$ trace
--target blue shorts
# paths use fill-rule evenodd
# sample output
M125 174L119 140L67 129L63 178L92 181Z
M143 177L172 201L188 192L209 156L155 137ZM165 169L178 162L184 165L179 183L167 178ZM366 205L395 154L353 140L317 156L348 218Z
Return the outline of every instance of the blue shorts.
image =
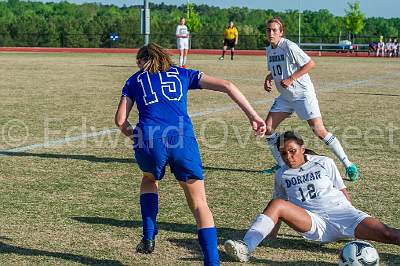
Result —
M140 143L135 143L134 146L135 158L140 168L144 172L149 172L153 174L156 180L161 180L165 173L165 169L167 165L170 165L171 171L175 176L178 181L182 181L186 182L190 179L204 180L201 161L197 142L194 137L180 136L176 136L170 136L163 138L152 139L143 141Z

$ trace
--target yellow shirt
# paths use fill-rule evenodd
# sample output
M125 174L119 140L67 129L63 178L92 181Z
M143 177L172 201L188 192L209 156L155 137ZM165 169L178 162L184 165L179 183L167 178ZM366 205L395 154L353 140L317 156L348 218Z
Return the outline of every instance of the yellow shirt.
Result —
M225 39L231 40L236 39L236 38L238 35L238 31L236 27L234 26L232 27L227 27L224 31L224 35Z

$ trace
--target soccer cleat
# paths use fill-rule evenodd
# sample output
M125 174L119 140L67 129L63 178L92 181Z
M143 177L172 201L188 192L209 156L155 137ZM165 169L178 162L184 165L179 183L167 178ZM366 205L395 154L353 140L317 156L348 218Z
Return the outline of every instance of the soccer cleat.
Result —
M278 169L280 169L280 166L277 164L276 164L270 168L260 171L264 174L271 175L271 174L275 174Z
M351 164L350 166L346 168L346 176L352 181L357 181L359 178L359 172L355 164Z
M243 262L248 262L250 259L250 253L246 244L242 241L227 240L224 244L224 247L227 254L232 258L238 261Z
M187 68L187 66L185 65L183 65L182 68Z
M136 248L136 252L145 254L149 254L153 252L155 247L155 240L153 239L146 239L146 240L142 238L142 239L139 244L138 244Z
M224 56L220 56L222 57L219 57L219 60L224 60Z

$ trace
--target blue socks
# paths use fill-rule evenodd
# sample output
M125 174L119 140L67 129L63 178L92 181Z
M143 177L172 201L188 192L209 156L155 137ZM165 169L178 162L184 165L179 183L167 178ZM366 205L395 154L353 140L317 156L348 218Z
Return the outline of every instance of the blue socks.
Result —
M198 230L198 235L199 241L204 257L204 265L207 266L220 266L218 251L217 235L217 231L215 227L210 227L212 228L202 228Z
M140 195L140 202L142 219L143 231L143 239L154 239L157 234L157 228L156 219L158 211L158 194L154 193L145 193ZM219 259L217 237L217 231L215 227L209 228L202 228L198 230L198 235L199 241L204 257L204 266L219 266L220 264Z
M140 202L142 219L143 231L143 239L154 239L158 232L157 228L156 219L158 211L158 194L154 193L145 193L140 195Z

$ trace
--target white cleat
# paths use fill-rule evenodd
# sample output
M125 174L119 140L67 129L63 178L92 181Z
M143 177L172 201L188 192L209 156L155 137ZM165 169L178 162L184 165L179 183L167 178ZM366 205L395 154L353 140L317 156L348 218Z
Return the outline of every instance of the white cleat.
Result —
M227 240L224 244L224 247L227 254L232 258L238 261L243 262L248 262L250 259L250 253L246 244L242 241Z

